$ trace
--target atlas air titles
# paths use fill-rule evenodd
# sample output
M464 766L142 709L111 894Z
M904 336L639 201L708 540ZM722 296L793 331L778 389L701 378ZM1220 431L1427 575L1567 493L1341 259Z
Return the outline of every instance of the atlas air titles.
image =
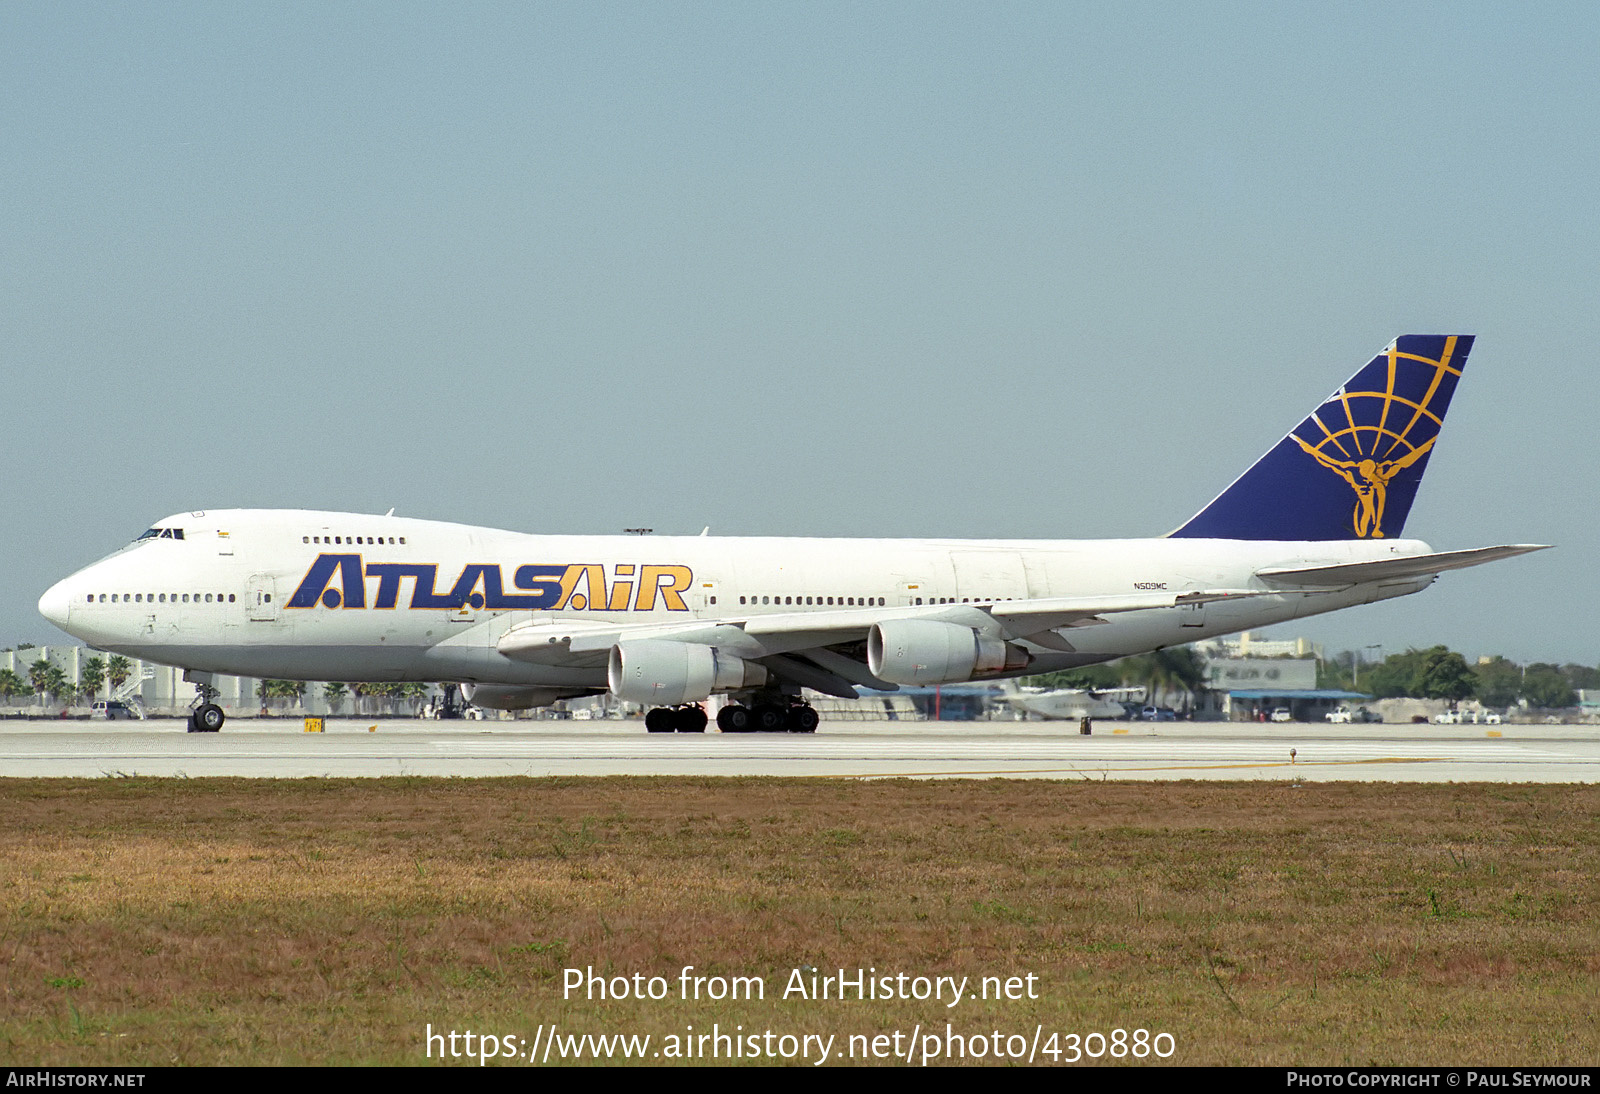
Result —
M316 558L286 604L286 608L397 609L403 605L411 609L584 611L689 611L684 595L692 585L693 573L686 565L619 563L522 564L511 568L509 589L498 563L467 563L446 591L439 591L439 564L364 561L361 554L323 553Z

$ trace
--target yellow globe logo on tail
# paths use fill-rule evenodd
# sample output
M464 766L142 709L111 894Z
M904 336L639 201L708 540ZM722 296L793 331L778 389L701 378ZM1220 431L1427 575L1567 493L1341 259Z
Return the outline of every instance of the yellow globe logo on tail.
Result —
M1436 358L1402 349L1402 339L1394 342L1351 382L1367 384L1366 390L1343 387L1289 436L1315 461L1344 480L1357 495L1351 523L1356 538L1384 538L1383 524L1390 483L1402 472L1420 462L1435 444L1456 378L1462 373L1456 358L1458 336L1443 338L1442 353Z

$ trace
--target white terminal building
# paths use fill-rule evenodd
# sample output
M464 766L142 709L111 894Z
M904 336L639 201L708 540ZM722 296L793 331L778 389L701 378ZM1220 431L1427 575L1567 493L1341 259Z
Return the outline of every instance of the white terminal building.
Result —
M1369 698L1358 692L1317 688L1318 665L1323 653L1321 645L1302 638L1281 640L1264 638L1247 631L1234 636L1219 637L1194 647L1205 660L1210 697L1209 715L1235 721L1263 720L1277 709L1287 710L1295 720L1316 720L1339 703L1355 703Z
M69 712L87 713L96 700L118 700L147 715L159 717L185 717L196 694L196 685L184 680L182 669L126 657L130 674L120 686L113 687L108 679L93 696L81 695L67 708ZM0 670L9 669L31 686L30 669L41 659L60 669L68 681L81 690L85 664L96 657L109 666L112 655L78 645L52 645L0 652ZM215 700L231 718L259 714L265 704L259 694L260 679L218 675L211 682L219 690ZM5 700L0 712L52 716L62 711L63 703L33 691L26 695ZM277 701L271 705L275 713L331 714L321 683L308 683L301 701L284 710ZM346 695L338 713L356 714L355 696ZM394 713L411 714L410 703L400 703Z

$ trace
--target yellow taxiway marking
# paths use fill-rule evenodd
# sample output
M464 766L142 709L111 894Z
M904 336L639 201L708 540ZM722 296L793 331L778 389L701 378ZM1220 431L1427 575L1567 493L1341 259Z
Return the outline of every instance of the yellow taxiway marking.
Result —
M1376 757L1358 760L1286 762L1282 761L1221 764L1196 764L1145 766L1114 766L1085 764L1080 766L967 770L934 770L919 772L804 775L800 778L914 778L929 775L1004 775L1060 773L1089 774L1099 772L1132 772L1287 768L1302 768L1328 766L1353 766L1369 764L1401 764L1447 762L1447 757Z

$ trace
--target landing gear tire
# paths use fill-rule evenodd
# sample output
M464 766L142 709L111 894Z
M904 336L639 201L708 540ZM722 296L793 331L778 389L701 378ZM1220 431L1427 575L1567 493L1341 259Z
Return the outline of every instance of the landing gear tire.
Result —
M645 724L648 733L669 733L675 730L673 712L670 708L653 708L645 714Z
M808 705L797 705L788 709L786 722L788 731L792 733L814 733L820 719L816 711Z
M721 732L728 733L747 733L753 731L752 714L748 708L740 705L730 705L722 708L717 714L717 723Z
M772 704L763 703L756 706L752 712L753 729L760 732L785 732L787 717L785 708Z
M221 708L215 704L207 703L198 708L190 718L195 732L213 733L219 732L225 722L225 715Z
M700 706L688 706L673 711L675 728L680 733L704 733L709 718Z

